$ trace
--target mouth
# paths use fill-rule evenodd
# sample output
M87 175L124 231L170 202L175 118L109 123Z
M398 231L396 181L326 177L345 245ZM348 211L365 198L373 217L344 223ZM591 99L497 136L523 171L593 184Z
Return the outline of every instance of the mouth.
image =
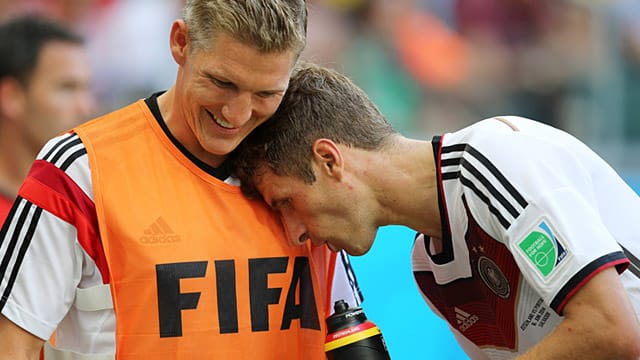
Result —
M205 110L214 121L216 124L223 128L228 129L233 129L234 127L232 124L224 120L218 118L209 111L207 110Z
M306 242L308 240L310 240L313 246L316 247L325 246L331 251L335 253L336 253L342 250L342 248L331 243L327 241L318 240L312 237L307 233L302 233L298 239L298 244L302 244Z

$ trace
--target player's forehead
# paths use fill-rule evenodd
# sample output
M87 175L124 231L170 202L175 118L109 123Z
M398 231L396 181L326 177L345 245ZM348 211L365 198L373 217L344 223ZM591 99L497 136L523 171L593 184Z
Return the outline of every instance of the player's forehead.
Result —
M275 197L279 197L286 193L284 188L282 188L282 184L286 182L284 178L275 174L272 169L266 166L260 166L258 171L255 174L253 179L255 184L256 189L258 190L265 200L267 200Z

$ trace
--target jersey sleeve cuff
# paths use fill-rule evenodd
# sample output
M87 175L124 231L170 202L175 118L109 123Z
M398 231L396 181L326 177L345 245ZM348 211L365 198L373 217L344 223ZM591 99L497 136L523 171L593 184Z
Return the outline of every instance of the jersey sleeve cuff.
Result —
M2 314L9 320L24 330L45 341L50 338L56 327L55 325L43 321L35 315L31 314L9 300L2 309Z
M553 299L550 304L551 307L557 314L562 315L564 307L577 291L583 287L589 280L600 272L610 267L615 266L618 273L622 273L629 265L629 261L621 250L619 251L602 256L594 260L573 276L561 289Z

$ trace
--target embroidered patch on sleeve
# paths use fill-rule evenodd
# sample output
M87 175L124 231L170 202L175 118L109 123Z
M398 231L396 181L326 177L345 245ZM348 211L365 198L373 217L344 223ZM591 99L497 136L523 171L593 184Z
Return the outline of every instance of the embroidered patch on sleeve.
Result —
M540 273L546 279L559 265L568 253L560 241L555 235L548 223L542 220L533 230L520 241L518 245L520 249L528 259Z

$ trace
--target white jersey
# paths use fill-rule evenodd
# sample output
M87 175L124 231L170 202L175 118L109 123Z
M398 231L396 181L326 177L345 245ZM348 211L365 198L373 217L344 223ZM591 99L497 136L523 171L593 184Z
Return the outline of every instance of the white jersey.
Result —
M15 202L0 233L0 310L3 315L25 330L44 340L48 339L55 330L57 348L84 354L115 354L115 316L112 303L102 306L87 305L95 311L86 311L86 306L78 305L78 295L84 289L99 287L104 283L105 270L104 256L100 256L98 233L91 236L78 236L78 232L88 233L89 223L97 228L97 218L92 188L91 172L86 149L78 136L71 133L50 140L36 158L40 170L36 177L50 189L66 193L66 197L57 199L56 191L36 192L38 196L46 196L49 204L54 199L62 216L54 214L19 196ZM362 300L347 256L342 252L336 262L332 292L332 302L343 298L353 306L358 306ZM227 178L225 182L234 183L235 179Z
M422 295L433 311L448 322L463 349L474 359L510 359L526 351L557 326L567 301L596 273L608 267L616 267L635 307L636 313L640 315L640 235L637 230L640 220L640 198L605 162L585 145L567 133L528 119L510 116L484 120L459 131L434 138L433 143L437 170L443 250L435 255L428 237L418 233L413 249L412 262L415 279Z

